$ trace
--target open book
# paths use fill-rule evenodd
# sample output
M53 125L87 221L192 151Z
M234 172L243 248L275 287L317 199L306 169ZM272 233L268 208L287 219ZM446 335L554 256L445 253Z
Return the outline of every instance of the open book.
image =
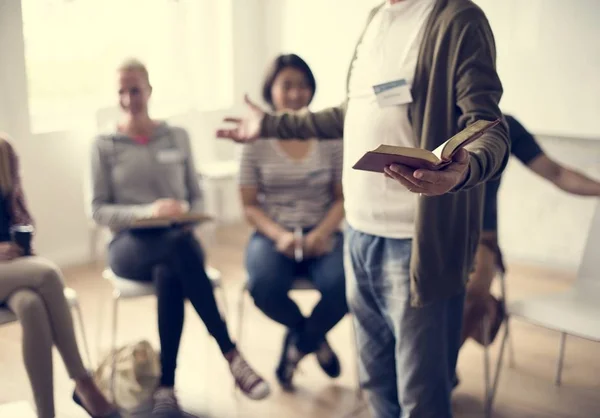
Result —
M379 172L383 173L385 167L395 163L400 164L416 169L421 169L438 170L444 167L451 162L454 155L458 150L481 136L488 130L500 123L499 119L492 121L479 120L472 124L446 141L433 151L429 151L421 148L416 148L386 145L381 145L374 150L366 153L352 168L365 171Z
M137 220L128 228L135 229L169 227L179 225L190 225L203 223L212 220L210 216L203 214L195 214L189 213L174 217L162 217L146 218Z

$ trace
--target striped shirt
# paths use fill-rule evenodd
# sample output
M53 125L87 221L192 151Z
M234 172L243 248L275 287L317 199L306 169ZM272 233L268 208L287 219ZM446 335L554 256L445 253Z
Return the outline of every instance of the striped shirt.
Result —
M242 154L239 182L241 186L253 186L258 188L258 199L260 207L272 220L289 229L297 227L307 228L315 226L320 223L334 202L334 185L341 183L343 159L342 141L311 141L311 148L302 160L293 159L282 149L277 139L255 141L245 145Z

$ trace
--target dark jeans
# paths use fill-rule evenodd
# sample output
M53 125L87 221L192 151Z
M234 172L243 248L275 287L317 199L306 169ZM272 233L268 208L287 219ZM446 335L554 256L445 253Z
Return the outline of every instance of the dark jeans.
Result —
M346 236L345 262L346 266L348 303L354 319L359 355L359 368L361 385L367 393L372 418L451 418L451 381L454 376L460 342L464 297L464 293L417 308L410 306L410 283L409 270L412 241L408 239L389 239L366 234L350 229Z
M114 273L124 278L145 282L154 281L158 304L158 325L161 348L162 386L173 387L175 379L176 362L184 321L184 299L188 298L210 333L214 337L223 353L227 353L235 347L230 338L226 325L221 316L216 303L211 282L205 271L203 250L192 232L174 228L131 231L124 231L118 234L109 245L109 264Z
M305 353L313 352L324 339L327 332L335 326L348 311L345 294L345 279L343 267L343 236L340 232L335 235L335 246L331 252L319 257L306 259L299 263L277 251L274 244L270 239L259 233L254 233L247 247L246 266L249 277L249 290L257 307L270 318L299 334L298 348ZM314 308L309 318L304 318L298 306L288 295L294 280L300 277L310 280L321 294L321 299Z

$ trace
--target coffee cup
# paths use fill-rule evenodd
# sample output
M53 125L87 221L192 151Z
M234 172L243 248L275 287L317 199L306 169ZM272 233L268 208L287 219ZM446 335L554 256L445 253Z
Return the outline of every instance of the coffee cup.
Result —
M24 256L28 256L32 255L31 247L31 243L34 231L34 227L31 225L16 225L10 228L12 240L16 245L22 249Z

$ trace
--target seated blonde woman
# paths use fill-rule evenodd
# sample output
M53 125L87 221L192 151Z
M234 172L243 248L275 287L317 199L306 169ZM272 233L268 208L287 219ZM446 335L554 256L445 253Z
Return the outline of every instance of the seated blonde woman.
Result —
M32 225L33 221L26 204L19 173L18 157L12 145L5 137L0 135L0 304L5 304L15 313L23 329L23 357L34 395L38 418L52 418L56 417L53 393L53 380L52 347L56 346L64 362L70 377L75 381L74 400L93 417L119 417L119 414L100 392L84 367L77 345L69 305L64 295L64 287L61 274L57 267L49 261L37 256L25 256L22 248L11 241L11 228L20 225Z
M210 280L206 273L204 252L190 227L151 228L142 230L131 228L131 223L141 218L182 215L187 212L202 213L203 201L197 177L188 134L185 130L151 118L148 112L148 105L152 91L146 67L137 60L129 60L117 70L118 99L125 118L113 134L99 135L92 148L92 191L91 210L96 223L111 228L115 233L108 247L109 266L117 275L134 281L153 282L156 286L162 373L159 387L154 395L154 414L178 412L179 408L174 389L176 364L184 321L184 299L189 300L220 348L236 384L245 395L253 399L261 399L269 395L269 386L248 364L237 349L219 312Z

